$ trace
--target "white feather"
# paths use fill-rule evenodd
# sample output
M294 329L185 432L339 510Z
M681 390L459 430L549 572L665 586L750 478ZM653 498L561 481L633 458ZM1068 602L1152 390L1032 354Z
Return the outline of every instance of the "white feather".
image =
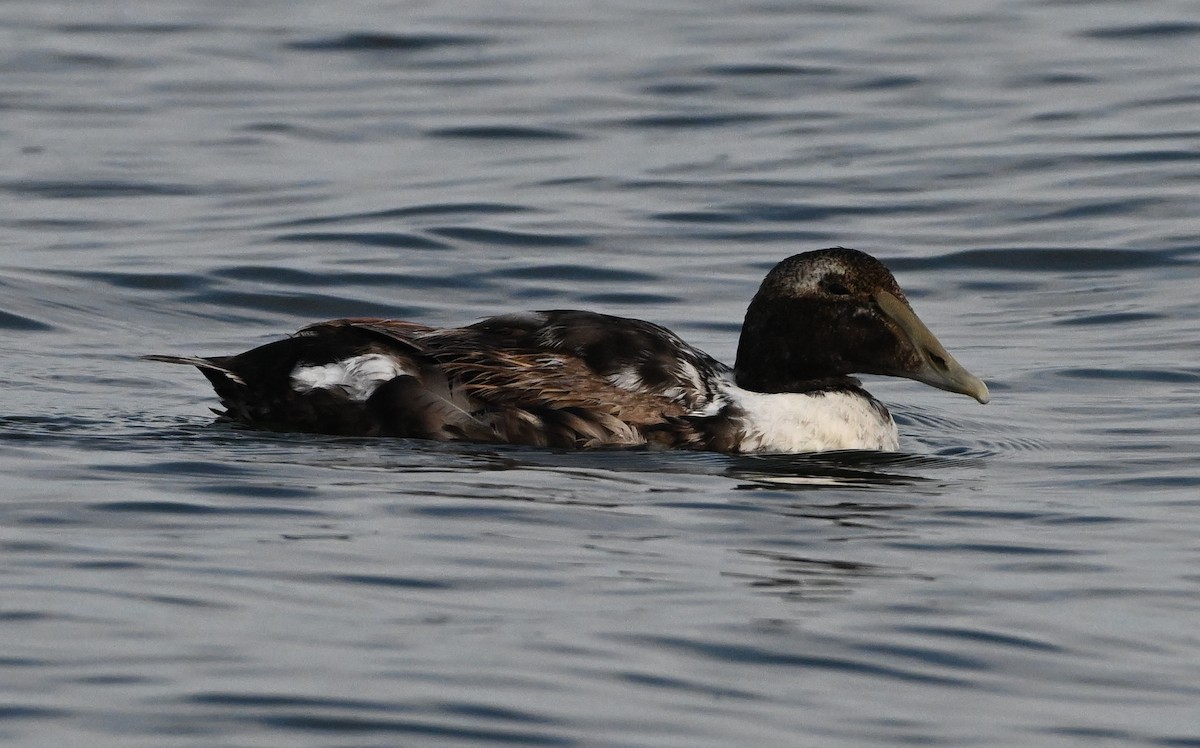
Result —
M814 393L756 393L727 384L725 393L732 405L743 412L743 436L737 448L741 452L767 452L790 453L845 449L880 450L897 450L899 445L898 432L893 419L861 394L841 391Z
M610 374L606 377L609 383L617 387L634 392L650 392L651 390L642 379L640 374L637 368L633 366L626 366L619 370Z
M302 393L317 389L341 388L351 400L366 401L380 385L397 376L409 374L395 359L381 354L365 354L324 365L299 366L294 369L290 378L293 389Z

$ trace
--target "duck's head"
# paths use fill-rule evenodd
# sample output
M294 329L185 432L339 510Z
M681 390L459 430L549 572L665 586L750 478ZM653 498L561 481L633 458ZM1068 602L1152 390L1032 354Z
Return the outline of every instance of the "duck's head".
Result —
M802 253L783 260L769 272L747 310L734 371L739 386L762 392L804 391L823 381L858 373L889 375L913 379L947 391L968 395L985 404L990 399L987 386L958 363L917 316L890 271L879 261L858 250L837 248Z

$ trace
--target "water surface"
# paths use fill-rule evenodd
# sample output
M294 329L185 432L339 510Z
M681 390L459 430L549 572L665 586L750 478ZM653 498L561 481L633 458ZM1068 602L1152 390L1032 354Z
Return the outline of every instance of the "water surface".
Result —
M6 3L0 13L0 127L5 157L0 176L0 468L0 734L10 745L547 745L551 746L1200 745L1198 446L1200 225L1197 221L1200 12L1191 3L1002 2L866 4L701 2L492 4L442 1L408 4ZM516 309L579 307L652 319L730 361L745 305L768 267L789 253L834 245L856 246L887 261L930 328L994 393L988 407L907 381L868 380L901 421L902 453L751 457L630 451L588 453L255 433L212 424L213 397L197 373L138 361L139 353L230 354L327 317L377 315L448 325Z

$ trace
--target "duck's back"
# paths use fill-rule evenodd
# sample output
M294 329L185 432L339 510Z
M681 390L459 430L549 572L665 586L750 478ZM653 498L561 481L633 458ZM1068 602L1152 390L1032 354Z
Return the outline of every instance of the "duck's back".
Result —
M197 365L213 385L226 409L222 416L253 427L347 435L378 435L568 447L622 446L655 443L671 446L709 447L694 419L711 415L721 379L729 377L729 369L663 328L646 322L581 311L545 311L493 317L467 327L439 329L394 320L348 319L315 324L288 338L234 356L205 358L154 356L156 360Z

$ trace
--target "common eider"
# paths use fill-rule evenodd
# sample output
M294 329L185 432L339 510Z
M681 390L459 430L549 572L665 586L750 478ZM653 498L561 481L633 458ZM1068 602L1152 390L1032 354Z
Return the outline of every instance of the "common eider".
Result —
M793 453L840 449L897 450L898 432L889 411L850 375L858 373L901 376L987 403L987 385L956 362L914 312L892 274L877 259L855 249L835 248L797 254L778 263L767 275L747 309L732 369L655 323L586 311L554 310L497 315L464 327L442 329L391 319L339 319L311 325L288 337L234 356L196 357L153 355L146 359L197 366L212 384L225 408L219 417L255 428L342 435L402 437L570 448L646 445L739 453Z

